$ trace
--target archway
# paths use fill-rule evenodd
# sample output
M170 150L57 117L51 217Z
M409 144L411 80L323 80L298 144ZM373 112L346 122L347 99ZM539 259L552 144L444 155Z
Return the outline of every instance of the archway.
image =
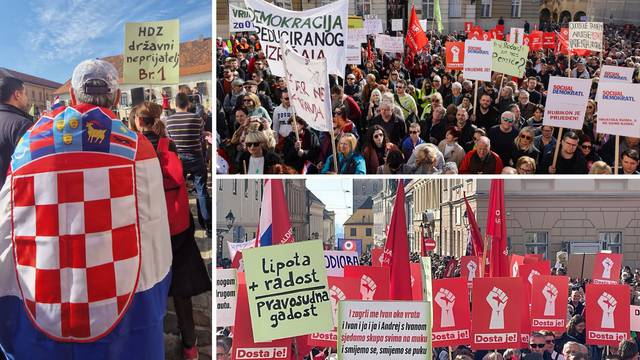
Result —
M555 10L552 15L552 21L556 23L558 22L558 14Z
M559 18L559 22L562 24L566 22L570 22L572 18L570 12L565 10L561 12Z
M582 17L586 17L586 13L582 11L579 11L574 14L573 21L582 21L581 19Z
M543 9L542 9L540 13L539 24L539 28L541 29L545 28L545 24L547 24L551 22L551 14L549 10L545 8Z

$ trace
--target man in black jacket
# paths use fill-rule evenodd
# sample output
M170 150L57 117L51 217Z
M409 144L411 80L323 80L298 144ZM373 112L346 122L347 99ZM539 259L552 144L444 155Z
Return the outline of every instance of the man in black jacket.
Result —
M27 92L22 81L16 78L8 76L0 79L0 189L5 181L7 172L14 149L20 139L33 124L33 120L27 112L29 101Z
M576 151L578 146L579 140L577 134L572 131L569 131L563 135L560 148L555 167L553 165L553 160L555 149L551 147L547 147L547 151L544 155L542 163L539 168L542 173L553 174L586 174L588 171L586 161L581 151Z

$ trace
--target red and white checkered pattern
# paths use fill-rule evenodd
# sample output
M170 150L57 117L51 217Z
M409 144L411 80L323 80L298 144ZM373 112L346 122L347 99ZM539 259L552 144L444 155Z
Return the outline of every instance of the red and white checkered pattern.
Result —
M22 295L32 321L42 331L54 339L64 341L91 341L109 332L123 315L135 292L140 266L140 246L134 173L132 165L77 170L41 173L13 177L12 190L13 242L17 276Z

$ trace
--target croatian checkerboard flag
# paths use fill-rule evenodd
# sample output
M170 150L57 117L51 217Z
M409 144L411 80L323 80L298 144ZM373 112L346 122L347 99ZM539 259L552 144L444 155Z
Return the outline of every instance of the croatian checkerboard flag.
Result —
M266 179L264 185L261 210L256 242L257 246L267 246L280 244L291 243L295 241L291 227L288 208L286 199L284 195L284 187L281 179Z
M171 246L160 166L151 143L145 138L129 130L107 109L82 104L56 110L51 117L43 116L21 139L13 155L8 178L0 192L0 355L12 359L163 359L163 320L170 281Z

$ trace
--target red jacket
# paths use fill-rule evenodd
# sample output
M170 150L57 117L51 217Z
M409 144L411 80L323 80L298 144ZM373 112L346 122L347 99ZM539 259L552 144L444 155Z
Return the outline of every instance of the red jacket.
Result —
M165 194L170 231L171 236L177 235L189 228L190 224L189 217L191 217L186 187L186 182L183 175L182 163L177 154L169 150L169 139L165 137L160 137L157 147L157 152L163 176L163 183Z
M501 159L495 152L491 151L483 161L477 155L477 150L475 149L466 154L460 165L459 174L500 174L503 168L503 164Z

